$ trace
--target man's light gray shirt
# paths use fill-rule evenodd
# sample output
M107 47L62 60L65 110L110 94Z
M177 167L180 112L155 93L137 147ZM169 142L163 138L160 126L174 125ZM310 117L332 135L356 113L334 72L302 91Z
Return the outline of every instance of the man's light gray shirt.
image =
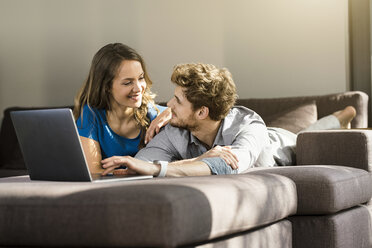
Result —
M236 171L232 171L229 165L228 166L222 158L210 158L201 160L210 167L213 174L223 174L238 173L254 166L272 166L276 164L273 156L273 152L271 148L270 133L275 132L273 137L277 143L282 141L280 137L276 134L276 129L268 130L264 122L260 116L250 109L240 106L236 106L231 109L229 113L222 121L212 147L218 146L228 146L239 147L237 155L239 160L239 169ZM205 145L192 135L190 131L172 126L169 124L163 128L161 132L150 141L145 148L141 150L137 153L136 158L147 161L162 160L168 162L198 157L208 151Z

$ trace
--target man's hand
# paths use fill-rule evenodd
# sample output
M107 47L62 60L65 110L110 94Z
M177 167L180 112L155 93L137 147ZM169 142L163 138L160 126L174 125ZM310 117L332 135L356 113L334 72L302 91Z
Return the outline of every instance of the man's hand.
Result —
M205 158L212 157L219 157L221 158L234 170L238 169L238 157L231 151L231 147L227 146L215 146L215 147L211 149L197 158L196 160L199 161Z
M105 169L102 175L106 175L110 173L119 174L130 174L153 175L158 175L160 171L160 166L147 162L128 156L114 156L109 158L108 158L101 161L103 169L104 168ZM122 166L126 166L128 168L126 169L122 169L114 170Z
M145 144L146 144L157 134L158 134L161 128L162 127L166 125L170 120L172 116L171 110L172 109L168 108L165 110L160 114L151 122L149 127L147 130L145 137Z

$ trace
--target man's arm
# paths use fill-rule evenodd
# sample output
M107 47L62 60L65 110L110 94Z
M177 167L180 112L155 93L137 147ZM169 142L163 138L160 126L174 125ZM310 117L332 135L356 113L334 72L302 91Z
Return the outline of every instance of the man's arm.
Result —
M106 175L113 172L115 174L134 174L149 175L158 176L161 169L161 165L148 162L141 160L128 156L115 156L106 159L102 161L102 166L105 170L102 175ZM208 165L202 161L198 161L191 159L187 160L176 161L168 164L167 169L165 176L170 177L192 176L196 176L211 175L211 171ZM114 170L120 167L125 165L128 169L124 169Z
M145 148L138 152L135 158L125 157L119 157L119 156L108 158L102 161L102 167L106 170L102 173L105 175L113 172L116 174L135 174L158 175L160 170L159 165L152 164L153 160L167 161L169 162L166 176L176 177L177 176L196 176L216 174L231 174L224 172L219 172L217 164L221 164L221 160L225 159L231 163L234 168L237 168L237 160L228 148L220 147L216 147L196 158L182 159L182 157L169 138L166 130L162 130L159 134L154 137ZM223 162L222 167L228 168L232 170L230 166ZM126 166L128 169L120 170L115 170L122 166ZM176 136L182 140L187 140ZM187 142L185 142L184 146L187 146ZM216 158L221 156L221 159ZM216 160L218 160L216 166Z
M243 128L238 134L233 141L231 145L232 151L238 158L239 162L239 166L238 173L240 173L255 165L261 153L264 149L266 147L270 144L267 128L263 123L257 122L249 125Z
M193 158L187 158L187 156L184 152L180 152L176 147L182 147L187 150L189 133L177 132L179 128L170 127L168 126L166 130L164 129L156 136L149 143L146 147L142 149L136 154L135 158L146 161L151 162L155 160L166 161L170 162L177 161L176 165L185 164L189 165L191 161L192 162L197 161L205 161L203 162L209 165L211 162L206 158L218 157L222 158L229 165L234 169L238 169L237 158L233 153L231 153L230 149L219 146L213 148L197 157ZM169 137L172 136L173 140Z
M173 143L169 136L172 135L172 139L176 137L177 142L185 142L180 146L187 148L188 141L187 134L184 138L181 133L167 132L167 130L163 130L151 140L147 146L138 152L134 160L127 157L114 157L108 158L102 161L102 165L105 170L103 173L104 175L115 171L115 174L135 174L158 175L159 171L159 165L152 164L152 161L156 160L169 162L166 176L192 176L218 174L234 174L233 169L237 169L237 157L231 152L229 148L219 147L215 147L204 154L198 157L188 159L184 159ZM129 169L119 170L114 170L122 166L125 166Z
M206 156L209 151L205 154L197 158L208 164L213 174L234 174L241 173L255 165L263 150L270 143L268 135L267 128L264 123L259 120L248 125L244 125L231 142L224 145L227 145L216 151L217 153L212 156ZM235 157L231 158L231 153ZM212 149L220 148L218 146ZM234 161L238 161L235 164Z
M199 176L215 174L237 174L237 157L229 151L230 147L219 147L219 146L212 149L198 157L171 162L168 165L167 170L165 175L169 177L192 176ZM157 176L160 172L160 165L130 157L130 156L123 157L119 156L113 156L102 161L102 166L105 170L102 175L114 172L116 174L140 174ZM226 161L233 161L234 167L232 165L228 165ZM128 168L124 169L115 170L122 166L126 166ZM166 159L161 161L167 161Z

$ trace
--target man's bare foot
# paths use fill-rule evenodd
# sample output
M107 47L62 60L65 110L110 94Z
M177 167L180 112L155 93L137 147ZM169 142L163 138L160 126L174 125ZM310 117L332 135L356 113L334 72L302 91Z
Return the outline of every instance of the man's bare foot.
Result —
M348 106L344 109L333 113L334 116L336 116L340 123L341 128L346 128L346 129L351 127L351 122L356 115L356 111L354 107L350 106Z

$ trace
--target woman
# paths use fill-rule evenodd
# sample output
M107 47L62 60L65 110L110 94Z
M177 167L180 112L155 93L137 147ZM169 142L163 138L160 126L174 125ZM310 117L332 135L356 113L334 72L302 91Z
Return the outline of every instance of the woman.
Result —
M166 124L171 117L171 110L153 103L153 95L150 90L152 83L148 75L143 59L134 49L119 43L106 45L97 52L93 58L88 78L75 99L74 116L77 121L77 126L88 165L91 173L101 173L103 170L101 166L101 160L112 156L123 156L127 155L134 156L145 143L151 139L153 135L159 131L160 127Z

